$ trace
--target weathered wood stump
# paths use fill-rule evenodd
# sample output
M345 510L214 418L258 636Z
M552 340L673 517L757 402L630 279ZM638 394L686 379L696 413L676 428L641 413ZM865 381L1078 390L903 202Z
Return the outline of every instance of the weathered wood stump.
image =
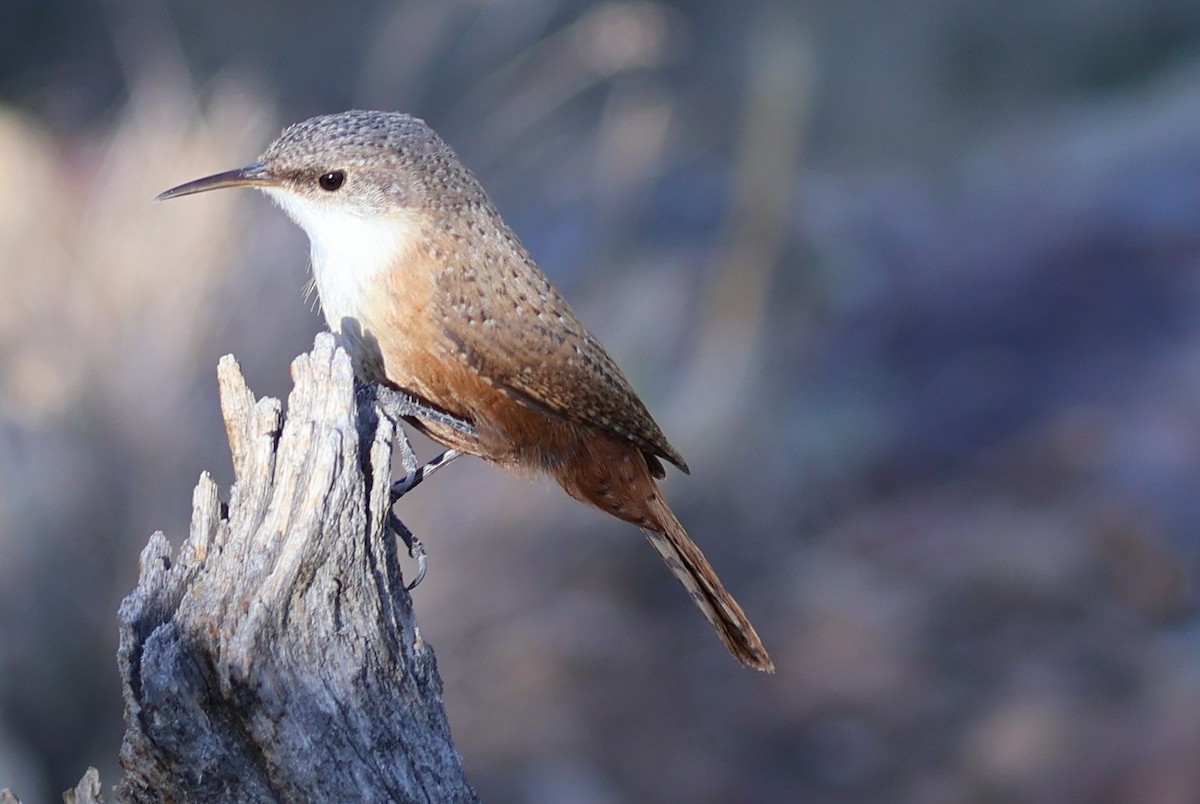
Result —
M475 799L452 743L433 650L422 641L401 575L395 536L387 530L393 447L410 469L416 462L401 429L378 412L369 388L356 391L351 363L326 332L292 365L295 385L284 417L278 399L254 400L233 357L223 358L218 369L220 392L236 477L226 511L212 478L204 473L194 493L190 535L173 558L166 537L157 532L142 552L138 586L121 605L119 665L123 681L127 729L119 758L126 774L115 790L122 801L462 801Z

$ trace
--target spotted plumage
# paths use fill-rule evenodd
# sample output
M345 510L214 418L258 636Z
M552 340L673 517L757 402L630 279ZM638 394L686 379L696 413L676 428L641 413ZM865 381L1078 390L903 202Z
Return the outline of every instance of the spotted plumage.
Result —
M654 480L665 475L662 459L689 471L609 354L589 332L504 221L473 174L426 124L405 114L356 111L314 118L289 128L250 166L180 186L163 198L227 186L256 186L271 196L310 235L314 284L330 328L338 334L361 375L412 395L421 404L470 423L473 433L428 416L413 423L442 444L513 470L548 473L573 497L638 526L735 656L748 666L771 672L774 666L752 625L669 508Z

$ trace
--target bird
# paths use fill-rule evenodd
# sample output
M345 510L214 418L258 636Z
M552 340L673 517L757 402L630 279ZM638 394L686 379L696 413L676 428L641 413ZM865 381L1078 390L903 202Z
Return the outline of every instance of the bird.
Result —
M158 195L163 200L220 188L249 187L263 191L309 236L314 287L328 325L352 359L359 378L403 393L434 415L407 419L437 443L518 473L549 475L572 497L638 527L711 624L730 653L745 666L772 673L775 666L754 627L673 512L657 483L666 476L664 461L691 473L609 353L584 325L503 218L475 175L425 121L404 113L354 110L315 117L290 126L251 164L182 184Z

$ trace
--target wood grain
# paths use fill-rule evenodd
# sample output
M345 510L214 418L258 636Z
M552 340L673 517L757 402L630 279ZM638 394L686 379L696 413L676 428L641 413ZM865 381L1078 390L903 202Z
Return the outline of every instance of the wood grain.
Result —
M326 332L293 365L294 387L285 417L277 399L254 399L231 356L221 360L218 379L236 475L227 510L210 475L202 475L194 495L191 534L175 554L161 532L154 535L142 553L138 586L120 606L120 662L128 728L119 757L126 774L115 791L121 801L475 801L452 742L441 699L442 688L432 648L421 639L400 571L395 537L385 530L393 446L407 463L413 456L401 431L377 412L369 389L356 390L351 362Z

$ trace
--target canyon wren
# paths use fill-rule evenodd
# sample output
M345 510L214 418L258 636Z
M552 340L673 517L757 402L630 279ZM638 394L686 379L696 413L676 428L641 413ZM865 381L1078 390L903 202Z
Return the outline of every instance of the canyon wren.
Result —
M731 651L746 666L773 673L774 665L750 622L673 513L655 482L665 476L663 459L688 473L685 461L667 440L610 355L588 331L504 221L474 175L424 121L399 113L351 111L316 117L290 127L253 164L184 184L160 194L159 200L225 187L254 187L268 194L310 237L313 278L327 323L351 357L360 378L399 390L446 417L410 418L411 423L439 443L515 471L550 474L571 496L639 527ZM470 424L468 428L452 426L450 416Z

